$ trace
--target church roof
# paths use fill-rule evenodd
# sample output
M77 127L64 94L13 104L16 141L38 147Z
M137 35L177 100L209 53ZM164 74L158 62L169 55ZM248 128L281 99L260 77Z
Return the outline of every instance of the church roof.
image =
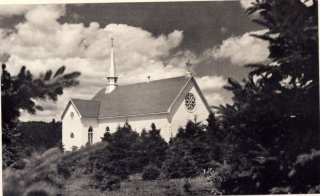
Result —
M101 89L91 100L71 99L69 103L74 105L77 111L82 117L91 118L97 118L101 119L106 118L124 117L131 116L166 113L170 112L170 109L180 94L183 92L184 88L190 80L193 80L196 88L199 89L193 77L188 77L183 76L179 77L157 80L146 82L119 86L110 93L105 93L106 88ZM201 92L199 93L209 111L209 107ZM68 105L62 115L63 118L69 105Z
M120 116L124 117L132 115L138 115L160 113L166 113L174 102L177 97L190 78L182 77L173 78L158 80L121 86L119 86L114 90L110 93L106 94L105 92L105 88L101 89L89 102L100 102L100 106L99 111L98 118L120 117ZM85 111L86 114L90 113L94 118L96 114L97 107L88 107L87 110L96 110L94 111Z
M81 115L82 117L97 118L98 118L99 113L100 103L99 101L86 100L76 99L71 99L72 102L75 106L78 111Z

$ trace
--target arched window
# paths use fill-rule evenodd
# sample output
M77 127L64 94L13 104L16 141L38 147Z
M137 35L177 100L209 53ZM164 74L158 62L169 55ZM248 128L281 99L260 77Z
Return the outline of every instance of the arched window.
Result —
M89 127L88 132L88 143L91 144L92 144L93 140L93 131L92 127Z
M106 132L110 132L110 128L107 126L106 128Z

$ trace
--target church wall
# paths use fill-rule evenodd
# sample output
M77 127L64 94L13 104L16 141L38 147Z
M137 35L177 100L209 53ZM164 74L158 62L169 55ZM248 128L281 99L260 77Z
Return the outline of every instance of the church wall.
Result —
M179 127L184 127L186 124L188 120L190 120L194 121L196 115L197 117L197 122L203 121L201 122L206 123L206 119L208 118L209 112L206 107L192 81L191 80L183 91L180 96L172 107L169 116L169 122L171 122L171 126L170 128L174 137L177 133ZM196 101L196 107L194 111L193 112L189 112L186 107L185 104L185 96L190 92L195 95Z
M167 114L160 114L156 115L142 116L131 117L128 119L131 126L133 130L138 131L136 132L141 133L143 129L150 130L151 128L151 124L153 123L156 125L157 129L161 129L160 133L163 138L168 142L171 136L171 134L169 131L169 126L167 118Z
M72 104L69 103L68 109L67 110L62 121L62 142L66 151L71 151L72 147L72 146L76 146L79 148L82 144L83 146L83 126L79 115ZM71 112L73 112L74 116L72 117L70 116ZM71 134L72 132L74 136L72 139Z
M111 133L115 132L118 126L123 126L126 120L127 119L133 130L139 133L145 128L147 130L151 129L151 124L154 123L158 129L161 129L161 136L167 141L169 141L171 134L169 131L169 126L167 118L167 114L155 114L151 115L133 116L129 116L126 118L115 118L103 119L99 120L99 129L100 137L102 137L105 132L107 125L110 129Z
M95 143L101 141L101 139L99 135L99 129L98 120L95 118L82 118L81 121L83 125L82 132L82 145L85 145L88 141L88 131L91 126L93 130L93 135L92 142Z
M127 120L125 118L121 118L122 117L118 118L102 119L99 120L99 135L102 137L104 134L108 125L110 132L110 133L114 133L117 129L117 128L119 125L122 126L125 124L123 123Z

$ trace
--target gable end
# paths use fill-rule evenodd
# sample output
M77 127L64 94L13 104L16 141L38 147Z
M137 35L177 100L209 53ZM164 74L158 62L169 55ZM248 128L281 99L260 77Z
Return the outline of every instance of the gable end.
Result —
M62 121L66 113L71 105L75 108L75 110L81 119L82 117L79 111L76 106L73 102L72 99L70 99L66 107L61 116L61 119Z

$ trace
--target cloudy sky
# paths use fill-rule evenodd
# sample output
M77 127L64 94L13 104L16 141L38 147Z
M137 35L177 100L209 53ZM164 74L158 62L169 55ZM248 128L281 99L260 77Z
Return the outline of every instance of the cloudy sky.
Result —
M210 105L215 105L231 103L231 94L223 89L229 76L240 80L245 77L248 71L243 65L250 63L267 61L268 52L268 44L249 35L253 33L260 33L264 31L261 27L251 22L250 17L245 14L245 8L251 4L248 0L243 1L176 2L140 3L69 4L27 5L0 5L0 62L7 64L8 69L12 74L16 74L22 65L26 65L29 70L36 75L44 72L49 69L55 70L62 65L66 65L68 73L76 70L81 72L80 85L74 88L65 90L64 95L55 103L46 102L41 104L46 108L43 112L39 112L34 117L23 112L21 120L36 120L49 121L54 118L58 120L70 97L77 98L90 99L97 91L105 86L107 82L106 77L109 66L110 46L110 37L114 38L116 64L120 85L146 81L148 74L152 80L184 75L186 71L185 63L190 58L194 75Z

